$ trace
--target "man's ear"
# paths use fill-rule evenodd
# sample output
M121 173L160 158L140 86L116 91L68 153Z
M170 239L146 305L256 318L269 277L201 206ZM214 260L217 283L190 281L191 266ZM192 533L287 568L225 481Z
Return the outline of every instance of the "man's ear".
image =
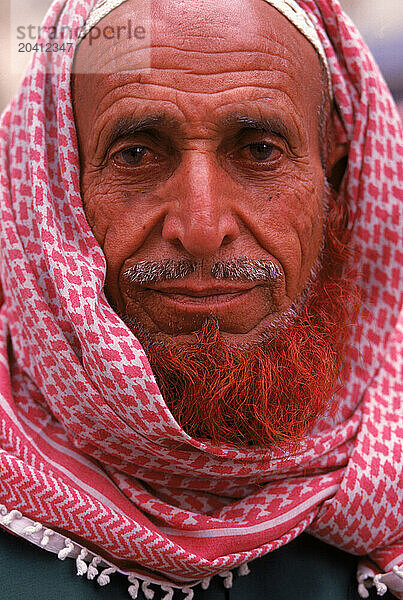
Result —
M346 170L348 159L348 151L347 144L343 143L342 144L330 143L330 151L328 157L326 172L327 172L327 178L331 186L337 191L339 191L342 180Z
M336 142L334 132L332 126L328 132L330 138L328 144L328 154L326 163L326 172L327 178L331 186L337 191L339 191L342 180L346 170L348 159L348 146L346 142Z

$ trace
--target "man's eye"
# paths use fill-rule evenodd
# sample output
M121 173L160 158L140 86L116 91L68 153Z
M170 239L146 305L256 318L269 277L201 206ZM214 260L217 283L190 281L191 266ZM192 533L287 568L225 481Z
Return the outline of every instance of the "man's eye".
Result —
M277 159L280 151L274 146L265 142L258 142L254 143L250 143L247 147L252 158L258 161L266 161L270 159L273 160Z
M271 170L280 164L281 159L284 153L278 146L268 142L263 141L259 142L252 142L240 148L237 152L232 155L232 159L238 164L238 167L257 170L255 169Z
M120 166L124 166L128 167L133 166L139 166L147 157L148 154L151 159L151 152L146 147L142 146L132 146L134 147L127 148L116 153L113 158L115 162Z

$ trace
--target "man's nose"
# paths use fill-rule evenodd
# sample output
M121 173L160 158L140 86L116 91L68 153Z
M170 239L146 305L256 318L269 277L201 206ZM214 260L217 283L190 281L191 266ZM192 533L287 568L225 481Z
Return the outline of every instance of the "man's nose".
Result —
M234 206L231 191L231 183L229 175L219 167L215 157L206 153L189 151L170 183L170 195L173 199L168 213L165 218L162 233L163 240L176 244L179 243L191 256L203 257L214 254L222 247L234 241L240 234L236 216L233 211Z

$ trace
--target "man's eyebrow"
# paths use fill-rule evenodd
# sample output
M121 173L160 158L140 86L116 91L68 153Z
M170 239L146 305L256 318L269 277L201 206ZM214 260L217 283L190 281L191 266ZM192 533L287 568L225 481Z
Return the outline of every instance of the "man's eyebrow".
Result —
M164 114L156 114L154 115L149 115L141 118L137 118L131 115L127 115L118 119L113 126L106 138L106 146L108 147L119 139L132 136L141 131L165 126L176 127L176 129L179 125L175 119Z
M286 139L290 139L291 135L289 130L285 123L278 117L265 118L265 117L254 118L246 115L235 114L229 115L222 120L222 125L231 128L236 128L234 127L263 131Z

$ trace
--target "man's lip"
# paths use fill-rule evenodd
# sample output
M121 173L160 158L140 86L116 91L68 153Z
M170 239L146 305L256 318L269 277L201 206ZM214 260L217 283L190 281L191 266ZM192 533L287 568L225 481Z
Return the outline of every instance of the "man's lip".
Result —
M230 333L244 333L250 331L268 314L277 310L271 294L270 286L260 281L226 282L193 281L170 281L128 285L124 292L126 306L125 310L130 315L143 315L147 321L151 321L156 330L164 333L178 335L187 335L201 328L206 317L212 315L220 321L220 330Z
M237 295L249 291L257 286L257 283L240 286L216 286L212 287L204 286L162 286L160 285L156 286L148 285L144 287L144 291L148 290L153 291L170 296L182 296L196 298L207 298L215 296L224 296Z
M218 316L223 316L228 313L228 310L242 311L245 307L245 302L250 302L250 296L258 286L254 285L253 287L221 288L213 288L197 290L186 288L170 288L162 290L158 288L144 288L143 292L159 299L157 305L161 308L174 309L183 313L191 315L203 314L207 312L213 312Z

